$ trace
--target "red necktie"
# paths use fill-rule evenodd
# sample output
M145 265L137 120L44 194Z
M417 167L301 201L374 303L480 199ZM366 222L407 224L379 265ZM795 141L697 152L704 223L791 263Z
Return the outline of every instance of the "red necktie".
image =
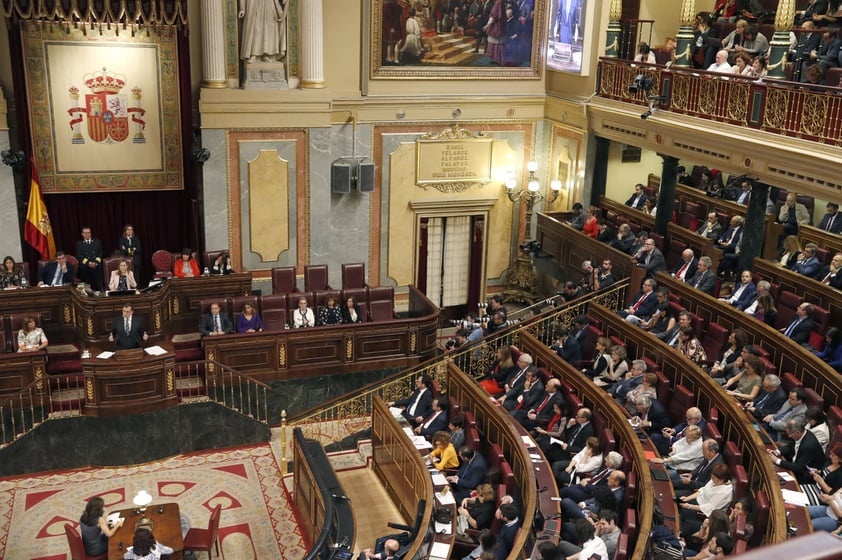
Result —
M824 279L822 281L823 284L829 284L829 282L831 277L831 273L828 273Z
M545 406L549 400L551 395L547 394L541 403L535 410L536 413L540 413L540 412Z
M684 274L689 266L690 263L685 263L679 270L676 275L676 277L683 279Z
M633 306L633 309L636 311L642 304L648 295L644 293Z

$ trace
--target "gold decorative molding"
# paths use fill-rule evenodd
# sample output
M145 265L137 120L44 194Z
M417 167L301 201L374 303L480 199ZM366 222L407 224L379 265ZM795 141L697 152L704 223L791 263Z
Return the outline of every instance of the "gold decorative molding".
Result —
M346 361L353 361L353 339L349 337L345 341L346 350L345 351L345 355Z
M417 346L417 333L413 330L411 333L410 331L409 348L410 354L414 354L416 352Z
M168 367L166 371L166 380L167 392L172 393L174 389L174 371L172 367Z
M86 318L86 327L87 335L91 338L94 334L94 325L93 316L89 315Z
M95 400L95 393L94 389L93 378L89 377L86 377L85 382L85 388L86 398L88 402L93 403Z
M156 309L154 315L154 323L156 331L160 331L162 327L162 320L161 316L160 309Z
M275 149L260 149L256 158L248 162L249 218L249 234L250 250L260 256L261 262L275 262L283 251L289 250L289 221L288 217L289 197L289 162L280 157Z
M287 366L287 351L286 344L280 344L278 350L278 355L279 369L285 369Z
M35 385L37 392L41 392L44 386L43 381L44 369L40 366L36 366L34 369L34 379L36 383Z
M609 21L620 21L622 14L622 0L611 0L609 12Z
M692 25L696 14L695 0L683 0L680 16L680 22L682 26L688 26Z
M786 32L788 33L794 22L794 17L796 9L796 4L795 0L779 0L775 14L775 32Z
M419 140L437 141L450 140L459 140L483 138L488 138L481 132L473 132L460 126L458 123L454 123L449 127L439 132L429 132L421 136Z

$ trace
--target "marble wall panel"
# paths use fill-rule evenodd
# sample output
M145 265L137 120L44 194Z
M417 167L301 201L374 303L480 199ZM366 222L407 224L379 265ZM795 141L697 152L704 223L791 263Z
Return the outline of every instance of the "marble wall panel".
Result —
M3 223L5 232L14 232L21 231L15 189L14 176L12 168L4 165L0 165L0 223ZM16 235L2 235L0 239L0 258L6 255L11 255L18 262L22 261L21 244L21 238ZM10 147L8 130L0 130L0 150L6 150Z

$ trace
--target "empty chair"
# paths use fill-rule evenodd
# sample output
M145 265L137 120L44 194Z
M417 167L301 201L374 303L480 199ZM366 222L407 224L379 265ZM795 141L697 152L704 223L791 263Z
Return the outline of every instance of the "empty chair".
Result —
M365 279L365 263L346 263L341 265L342 289L348 289L363 288L367 287Z
M70 556L71 560L107 560L107 554L91 556L86 553L83 542L79 533L71 524L65 524L65 532L70 550Z
M296 282L296 276L295 267L276 267L271 269L272 285L272 294L283 294L295 292L297 291Z
M812 317L815 323L814 331L822 336L821 344L824 343L823 337L830 325L830 313L825 309L817 305L813 304L813 313Z
M674 388L673 393L667 408L672 424L677 425L685 421L685 414L687 409L695 406L695 396L693 392L683 385L678 384Z
M395 319L394 306L394 289L390 286L382 286L369 289L369 298L368 311L372 321L385 321Z
M152 263L154 271L153 279L169 278L173 276L172 271L174 260L171 252L164 250L159 250L152 254ZM128 259L131 264L132 259ZM108 278L106 275L106 282Z
M282 330L289 325L288 314L288 303L286 294L274 294L261 297L261 316L266 330Z
M211 557L211 548L215 546L217 556L219 556L219 545L218 534L221 512L221 505L217 505L211 513L207 529L191 528L184 538L184 551L207 552L209 560Z
M305 291L311 292L309 291L331 290L329 283L328 266L324 264L320 265L305 265L304 270L304 277Z
M720 354L725 344L728 344L729 331L717 323L710 323L705 332L702 342L703 347L709 360L715 360Z

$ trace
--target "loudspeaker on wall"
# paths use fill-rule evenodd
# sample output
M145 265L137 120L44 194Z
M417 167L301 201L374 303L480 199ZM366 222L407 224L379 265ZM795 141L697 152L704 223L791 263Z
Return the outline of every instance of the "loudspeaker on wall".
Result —
M352 165L350 162L336 160L331 167L331 187L333 193L347 194L351 192L352 174Z
M374 163L370 161L363 161L359 163L357 174L357 185L359 192L372 192L374 189Z

